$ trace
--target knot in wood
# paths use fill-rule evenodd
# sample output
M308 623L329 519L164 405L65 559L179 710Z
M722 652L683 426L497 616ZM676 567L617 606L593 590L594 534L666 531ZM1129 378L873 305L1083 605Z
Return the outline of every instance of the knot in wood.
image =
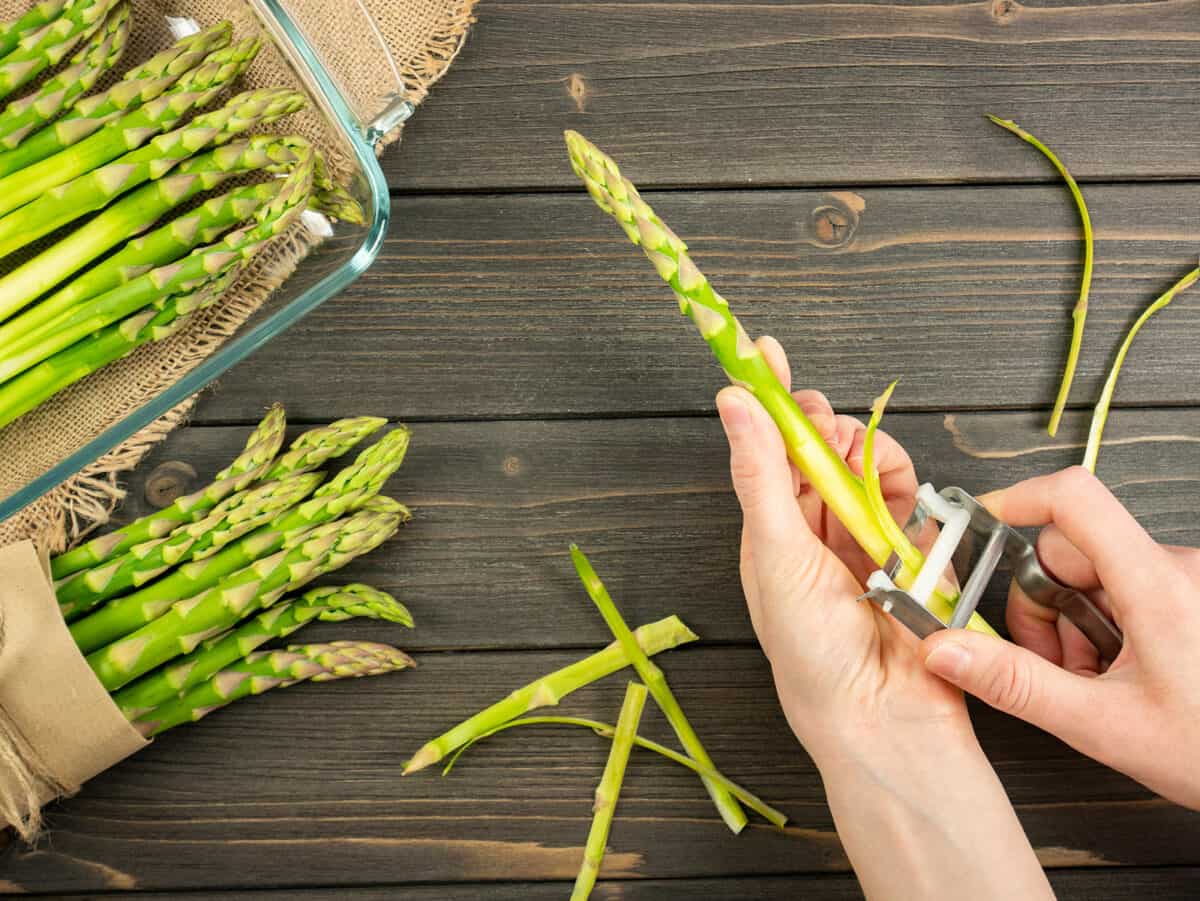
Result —
M155 508L165 508L190 490L196 479L197 473L190 465L181 461L168 461L158 466L148 477L145 484L144 495L148 503Z
M508 476L516 476L521 472L522 468L521 460L516 455L509 455L503 460L502 467L504 474Z
M1020 5L1018 0L992 0L990 7L990 15L997 23L1005 25L1010 24L1017 16L1020 10Z
M859 211L837 197L827 195L821 204L814 208L812 215L813 232L816 240L822 246L831 248L847 246L853 238L859 223Z

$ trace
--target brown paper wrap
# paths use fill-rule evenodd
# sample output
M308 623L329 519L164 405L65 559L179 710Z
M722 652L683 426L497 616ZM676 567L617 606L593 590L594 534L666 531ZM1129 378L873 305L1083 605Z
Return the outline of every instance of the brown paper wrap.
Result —
M40 807L53 799L73 793L85 782L148 744L125 719L78 650L60 614L44 557L40 557L31 541L0 548L0 819L13 826L26 840L36 834L40 825Z

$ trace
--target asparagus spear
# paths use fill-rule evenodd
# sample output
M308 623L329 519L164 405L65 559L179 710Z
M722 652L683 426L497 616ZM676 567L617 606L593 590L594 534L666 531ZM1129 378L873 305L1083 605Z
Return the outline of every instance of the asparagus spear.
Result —
M152 540L134 547L123 556L94 568L81 571L56 584L55 591L63 618L70 622L105 601L142 586L173 568L195 559L205 559L232 541L262 526L312 493L321 482L320 474L308 473L262 484L227 498L205 518L177 529L165 538ZM80 647L99 647L111 640L111 635L98 640L84 632L75 636ZM104 618L101 610L96 618Z
M266 472L281 447L285 435L286 421L283 407L275 404L251 434L239 455L206 486L193 494L178 498L168 506L118 529L94 539L51 560L51 576L58 581L78 571L100 565L149 540L165 537L181 525L196 521L235 491L240 490Z
M260 41L256 38L249 38L236 44L211 53L200 66L186 73L160 96L106 125L103 129L51 156L0 179L0 214L7 213L77 177L83 175L140 146L152 137L173 127L193 110L209 103L245 68L258 52Z
M220 581L215 587L188 599L175 602L169 610L123 638L88 655L86 659L105 688L111 692L180 655L191 653L202 641L227 630L256 609L269 607L285 593L299 588L315 577L336 569L380 545L400 527L400 517L364 511L317 527L295 546L259 560Z
M0 114L0 148L13 149L31 132L51 121L81 95L92 88L100 76L116 65L124 52L129 32L129 7L125 2L116 7L105 21L103 28L96 31L89 43L71 59L70 65L43 83L38 90L12 102Z
M583 861L571 894L571 901L585 901L590 897L599 873L627 765L646 700L647 690L645 686L631 681L627 687L602 778L596 790L593 809L594 814L585 847Z
M145 273L150 268L175 261L203 243L211 243L233 227L246 220L278 194L280 182L272 181L239 188L211 199L146 235L130 239L124 247L28 310L0 327L0 347L7 358L54 330L56 321L82 302L117 287ZM0 278L0 294L8 308L17 309L45 292L56 283L152 220L133 221L162 195L170 196L191 174L180 172L133 192L36 257ZM260 157L248 149L241 157L248 162ZM209 153L184 165L199 164ZM233 143L213 153L235 149Z
M436 763L474 739L517 717L537 708L557 704L570 693L630 665L630 660L621 644L615 641L601 651L545 676L519 689L422 746L404 766L403 774L408 775ZM650 656L699 639L677 616L672 616L640 627L632 633L643 652Z
M22 37L57 19L61 14L66 4L66 0L42 0L31 7L17 19L0 24L0 57L5 56L15 48Z
M198 721L213 711L242 698L305 681L315 682L380 675L416 666L415 662L403 652L386 645L369 642L336 641L327 643L289 647L285 650L255 652L242 661L231 665L180 698L169 700L134 723L144 736L150 737L183 724Z
M687 253L687 247L641 198L633 184L622 176L615 162L576 132L569 131L565 133L572 166L599 207L613 216L633 243L640 245L662 278L670 284L679 302L681 311L693 320L731 381L750 390L765 407L782 434L790 459L818 492L822 499L869 557L882 567L894 552L870 508L862 480L851 471L843 459L833 451L773 373L766 360L730 310L727 301L717 293ZM931 599L931 610L942 619L950 618L954 597L935 594ZM908 587L916 573L906 565L894 576L901 587ZM995 634L983 619L974 613L967 627Z
M277 459L273 467L264 478L268 479L279 478L284 474L297 471L306 471L320 467L330 458L337 456L376 432L387 423L386 418L363 416L342 419L303 433L292 443L288 450Z
M360 583L338 587L331 586L312 589L296 599L270 608L226 634L204 642L200 647L174 663L151 672L117 692L112 698L128 719L135 719L206 681L222 669L246 656L268 641L288 636L313 620L339 622L360 617L399 623L411 628L413 621L407 609L388 594Z
M226 21L208 29L186 37L126 74L120 82L103 91L77 100L71 110L55 123L22 140L18 147L0 154L0 177L11 175L53 155L90 136L108 123L158 97L178 82L181 77L194 69L213 52L225 48L231 40L232 26Z
M36 343L22 343L22 350L6 363L14 371L22 371L40 360L48 360L0 388L0 427L32 409L54 393L146 341L159 339L177 319L214 298L214 293L199 290L219 279L218 289L223 290L227 273L242 266L272 238L285 231L298 217L309 197L311 166L300 163L282 185L274 198L255 213L255 223L228 233L222 241L196 250L183 260L150 271L119 286L55 320L53 330L39 333ZM62 359L48 359L56 352L127 316L133 317L116 330L79 347ZM132 316L157 301L162 315ZM163 304L175 297L168 310Z
M102 208L118 195L147 181L159 179L175 166L210 144L224 144L250 129L269 123L303 108L306 99L302 93L280 88L247 92L234 98L223 108L198 117L186 126L155 138L147 145L124 155L106 165L59 185L34 201L0 219L0 257L10 253L87 213ZM183 177L172 180L159 188L160 212L200 190L201 181L199 173L186 173ZM10 316L16 307L6 299L0 306L0 316ZM147 211L147 225L156 218Z
M624 649L626 655L667 718L688 755L704 766L716 768L669 686L663 673L642 651L605 587L587 559L576 545L570 547L573 563L584 586L614 636ZM746 816L730 793L715 783L706 781L705 786L727 826L737 835L747 824Z
M21 36L15 48L0 60L0 97L8 95L66 57L80 41L102 26L116 0L71 0L57 18L38 29Z
M732 781L716 770L702 765L690 758L666 746L636 735L633 740L636 746L652 751L720 785L727 790L743 804L777 827L782 829L788 820L786 816L743 787ZM587 728L599 735L611 739L617 730L612 724L576 717L542 716L521 718L509 721L476 737L456 751L443 770L443 776L447 775L461 756L475 744L502 731L521 726L546 725L569 725Z
M193 597L276 552L285 552L305 543L323 527L340 516L357 511L371 497L377 494L386 480L400 465L407 449L409 432L405 429L397 429L362 453L357 461L320 488L313 497L278 516L272 522L245 536L204 560L193 560L163 578L132 593L110 601L103 608L72 624L72 634L82 652L86 654L153 621L179 599ZM400 520L408 519L407 511L388 510L380 514Z

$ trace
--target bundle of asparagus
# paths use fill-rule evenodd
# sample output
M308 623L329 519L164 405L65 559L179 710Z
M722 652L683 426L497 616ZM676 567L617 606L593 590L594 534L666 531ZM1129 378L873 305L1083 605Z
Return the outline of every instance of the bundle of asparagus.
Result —
M736 834L748 824L742 804L780 829L786 824L786 816L717 771L668 684L664 673L648 658L698 638L676 615L631 631L586 556L572 544L571 557L582 583L616 640L605 649L516 690L508 696L425 744L405 763L404 776L450 757L442 773L447 775L464 752L483 739L517 726L566 725L586 728L612 741L611 753L595 797L593 822L571 899L587 899L593 889L599 872L630 752L634 745L654 752L698 774L726 825ZM643 683L629 683L617 725L577 717L525 716L536 708L557 704L570 693L631 665ZM636 734L647 695L654 699L679 739L686 753L682 753Z
M243 92L216 109L203 112L253 61L261 43L253 36L236 42L227 21L190 36L131 70L110 88L88 95L100 76L118 63L130 30L130 11L124 0L45 0L26 15L0 27L0 97L59 64L82 42L66 66L0 112L0 427L12 422L71 384L142 345L170 336L198 311L214 303L269 241L290 228L306 208L335 219L361 221L362 211L352 197L333 183L316 149L304 138L251 133L303 108L304 96L283 88ZM191 207L190 202L233 178L259 172L273 179L241 186ZM53 233L54 243L32 256L16 252ZM90 213L97 213L73 230L60 231Z

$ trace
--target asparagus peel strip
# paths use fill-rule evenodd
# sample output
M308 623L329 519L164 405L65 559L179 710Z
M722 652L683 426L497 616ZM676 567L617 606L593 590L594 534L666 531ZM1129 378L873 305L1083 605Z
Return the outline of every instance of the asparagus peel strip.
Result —
M99 77L116 65L123 54L129 34L129 7L125 2L116 7L105 21L103 28L96 31L88 44L73 57L68 66L43 83L35 92L11 102L0 114L0 148L8 150L15 148L32 131L50 122L84 93L94 86Z
M326 527L340 516L360 510L368 500L378 494L387 478L401 465L408 445L409 432L399 428L365 451L354 464L320 487L313 496L277 516L270 523L238 539L207 559L189 561L158 580L134 592L109 601L105 606L71 625L72 636L85 655L140 628L164 614L177 600L196 596L271 555L284 554L311 541L314 536L330 534ZM369 510L394 518L399 522L410 519L408 511L393 502L388 510Z
M631 681L627 687L603 775L595 793L594 814L585 847L583 861L571 894L571 901L585 901L589 898L597 880L605 851L629 758L647 697L647 687Z
M51 575L57 581L78 571L100 565L147 541L167 536L179 526L197 520L235 491L240 490L268 469L282 445L285 436L286 420L284 408L276 403L268 412L249 437L240 454L205 487L191 494L178 498L166 507L116 530L96 538L51 560Z
M313 529L295 546L259 560L218 582L213 588L188 599L175 602L167 610L132 633L86 656L89 664L106 690L111 693L155 668L183 654L189 654L205 640L226 631L255 610L273 605L281 596L379 546L399 528L402 519L396 515L364 511Z
M12 51L23 37L58 18L66 5L66 0L43 0L32 6L17 19L0 24L0 57L5 56Z
M1103 432L1121 368L1127 354L1140 330L1153 315L1171 303L1178 294L1197 283L1200 278L1200 266L1188 273L1147 307L1130 328L1118 350L1117 354L1094 410L1082 465L1094 473L1102 440Z
M268 89L240 94L221 109L200 116L184 127L152 139L148 145L132 151L103 166L55 187L40 197L0 219L0 256L10 253L89 212L103 208L118 195L148 181L160 179L178 164L211 144L223 145L250 129L269 123L303 108L306 99L299 92L283 89ZM155 196L160 197L158 214L201 190L201 173L186 172L160 186ZM0 307L0 316L8 317L17 307L7 297ZM153 202L139 228L157 219ZM241 154L235 154L225 165L235 167Z
M787 816L769 805L760 798L711 767L707 767L668 747L639 735L634 738L634 745L655 753L692 771L710 781L719 784L748 808L754 811L776 827L783 828L787 822ZM498 733L514 727L544 725L568 725L586 728L605 738L612 738L615 732L615 725L583 718L554 716L535 716L512 720L478 736L456 750L443 770L442 776L448 775L463 754L477 743Z
M566 140L572 166L599 207L614 217L633 243L642 247L661 277L673 288L683 313L693 319L730 381L751 391L769 413L782 434L789 457L868 556L879 566L884 566L894 551L870 506L863 483L827 443L773 373L762 354L731 311L727 301L717 293L686 252L688 248L642 199L633 183L623 177L614 161L576 132L567 131ZM930 609L943 618L948 617L954 598L938 593L933 596ZM910 587L917 571L906 566L894 577L899 587ZM993 633L986 622L976 614L972 616L968 628Z
M26 32L18 41L16 47L0 60L0 97L6 96L33 79L47 69L60 63L80 41L101 27L116 0L70 0L59 16L35 31Z
M169 130L193 110L209 103L247 66L257 53L260 45L259 39L249 38L229 47L211 53L200 66L186 73L160 96L104 126L101 130L53 155L0 179L0 213L8 213L60 186L138 148L155 135Z
M403 767L405 776L437 763L476 738L537 708L556 705L565 697L578 689L631 665L623 645L614 641L604 649L536 680L522 687L422 746ZM699 639L677 616L670 616L640 627L633 632L638 645L646 655L651 656Z
M218 673L183 696L166 702L133 723L145 737L151 737L181 725L198 721L214 711L243 698L305 681L319 682L374 676L414 667L415 663L408 655L390 646L372 642L337 641L327 643L293 646L283 650L255 652Z
M1069 395L1075 374L1082 345L1094 264L1094 236L1089 212L1078 184L1065 165L1046 145L1012 121L988 115L990 121L1014 134L1040 151L1062 176L1075 202L1080 218L1084 234L1084 262L1078 299L1072 313L1073 329L1061 382L1047 427L1047 432L1052 437L1056 435Z
M227 21L207 29L186 37L127 73L120 82L98 93L78 99L70 110L56 122L23 139L17 147L0 154L0 177L8 176L43 160L89 137L112 121L160 96L206 59L210 53L228 47L233 29Z
M153 671L123 688L112 697L127 719L135 719L215 676L219 671L245 657L269 641L290 635L312 621L340 622L359 617L396 623L412 628L413 620L407 609L388 593L357 583L344 586L329 586L311 589L298 598L271 607L227 633L204 642L197 649L173 663Z
M606 624L624 650L632 665L665 715L688 755L703 765L716 768L670 688L662 671L643 653L608 592L588 560L576 545L571 545L572 562L589 596L595 604ZM704 783L726 825L737 835L747 824L746 816L732 795L715 783Z
M924 558L893 517L884 497L874 453L875 436L888 402L899 380L892 382L881 396L875 400L864 438L864 483L869 502L878 522L903 565L913 571L919 569Z
M182 526L163 539L156 539L134 547L122 557L95 568L79 572L57 584L55 589L60 609L65 619L70 622L103 602L136 588L193 559L205 559L232 541L267 523L281 512L295 505L317 488L321 481L320 474L308 473L261 484L247 491L233 495L215 507L204 519ZM86 636L76 636L81 648L92 643Z
M215 241L232 228L246 220L277 196L281 182L272 181L238 188L209 200L153 231L129 240L122 248L29 309L0 326L1 359L7 360L53 332L72 310L85 301L105 293L156 267L178 260L199 245ZM30 261L0 278L0 294L11 309L22 306L141 227L148 204L157 204L160 193L169 195L189 174L181 172L133 192ZM200 183L219 179L202 172ZM249 162L260 157L254 152L241 157ZM208 154L188 162L200 164ZM233 150L237 145L231 144L221 150Z

